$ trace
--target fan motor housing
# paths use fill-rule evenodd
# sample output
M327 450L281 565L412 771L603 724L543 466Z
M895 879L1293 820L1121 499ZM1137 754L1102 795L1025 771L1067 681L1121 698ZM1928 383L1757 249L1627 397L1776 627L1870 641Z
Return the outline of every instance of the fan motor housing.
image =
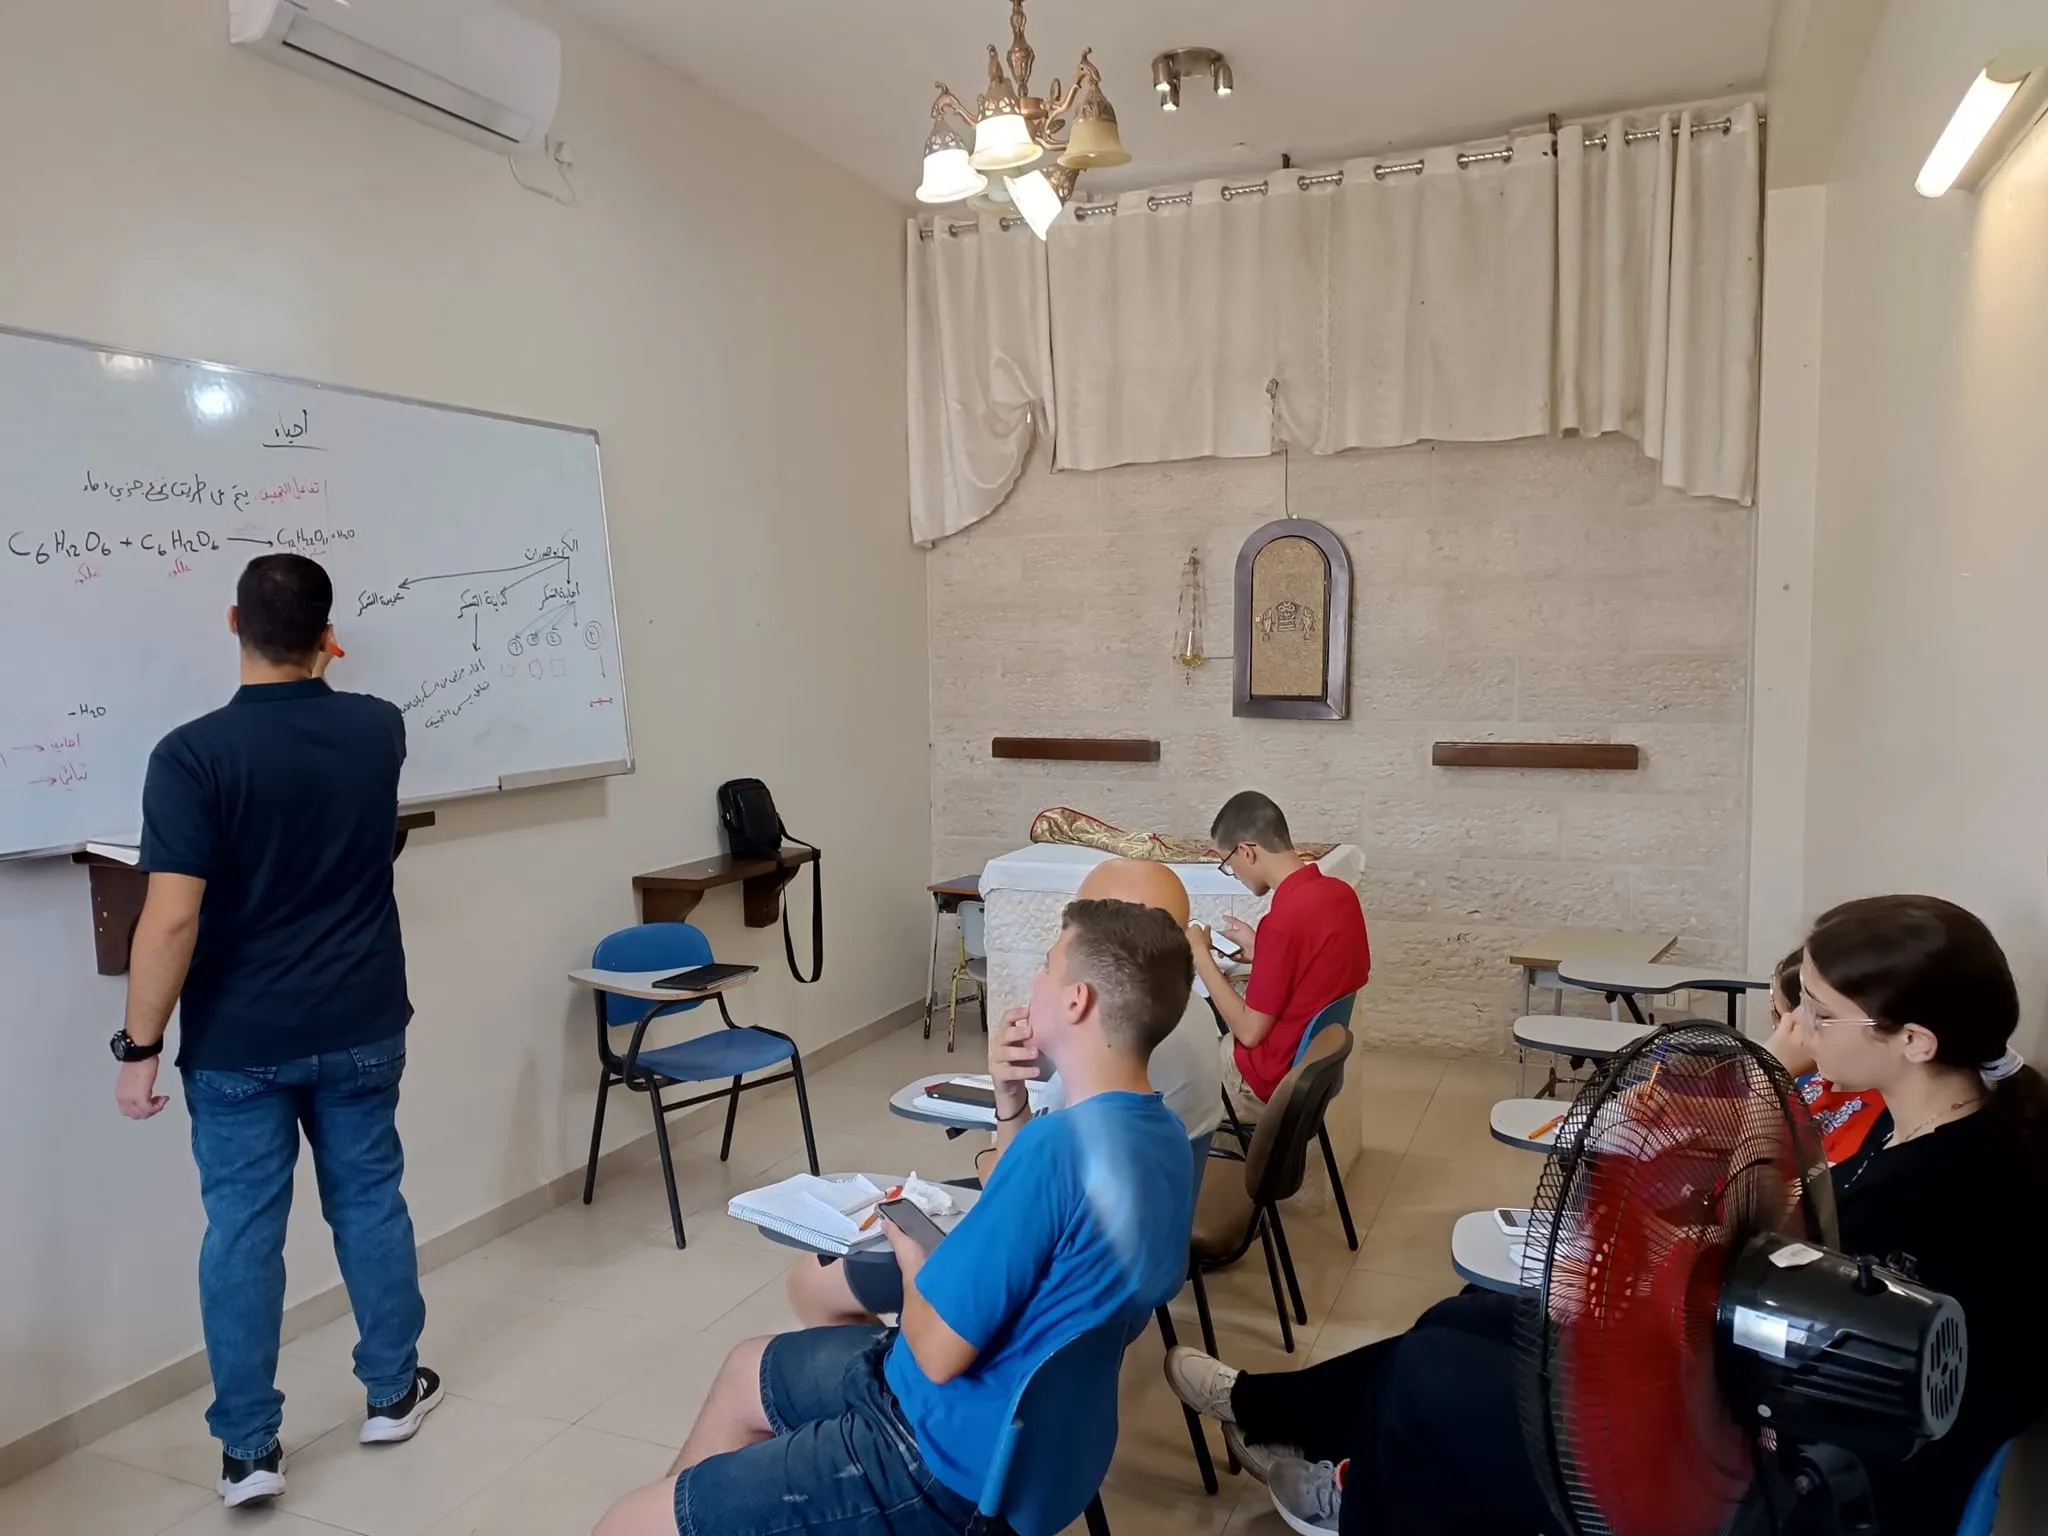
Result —
M1864 1456L1901 1458L1950 1429L1962 1400L1968 1336L1958 1303L1887 1268L1769 1233L1750 1239L1729 1269L1717 1308L1716 1368L1732 1405L1754 1423L1797 1441L1830 1443Z

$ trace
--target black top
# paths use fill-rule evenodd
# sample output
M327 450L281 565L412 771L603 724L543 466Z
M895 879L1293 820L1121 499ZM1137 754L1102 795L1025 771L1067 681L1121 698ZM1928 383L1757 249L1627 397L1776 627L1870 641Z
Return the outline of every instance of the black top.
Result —
M1968 1352L1963 1402L1952 1431L1905 1462L1868 1465L1883 1536L1950 1536L1956 1529L1973 1483L1999 1447L2048 1411L2048 1202L1992 1139L1983 1114L1972 1114L1895 1147L1884 1146L1894 1127L1888 1110L1867 1134L1862 1151L1832 1170L1843 1251L1853 1256L1912 1256L1920 1283L1954 1297L1965 1313Z
M228 705L173 730L152 752L144 787L141 868L205 879L196 947L182 993L180 1066L188 1069L265 1067L387 1038L402 1031L411 1017L393 875L399 773L405 757L404 720L395 705L367 695L336 693L321 679L241 687Z

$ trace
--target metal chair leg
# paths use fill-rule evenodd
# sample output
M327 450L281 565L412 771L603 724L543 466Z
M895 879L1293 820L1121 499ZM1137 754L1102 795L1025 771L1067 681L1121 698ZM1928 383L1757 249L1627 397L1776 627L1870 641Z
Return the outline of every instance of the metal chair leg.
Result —
M1194 1410L1182 1404L1184 1417L1205 1490L1211 1496L1219 1492L1219 1484L1201 1420ZM1177 1336L1168 1308L1163 1305L1157 1309L1156 1316L1164 1346L1170 1352L1177 1344Z
M741 1076L734 1076L731 1081L731 1089L729 1097L720 1155L721 1162L728 1161L731 1143L734 1132L742 1080Z
M941 922L941 901L934 895L931 937L930 960L928 968L928 984L923 1015L923 1038L930 1040L936 999L936 972Z
M1089 1536L1110 1536L1110 1530L1099 1493L1091 1501L1085 1513L1085 1521Z
M1294 1353L1294 1337L1278 1261L1276 1255L1270 1223L1260 1219L1260 1234L1285 1352Z
M1190 1263L1190 1281L1194 1291L1199 1322L1202 1332L1204 1351L1213 1357L1218 1354L1216 1334L1206 1289L1199 1264ZM1234 1450L1226 1437L1226 1458L1228 1469L1232 1475L1237 1475L1241 1469Z
M670 1143L666 1127L665 1112L661 1099L659 1084L649 1081L648 1090L676 1246L679 1250L686 1248L683 1220L678 1197Z
M799 1054L793 1051L791 1057L791 1067L795 1089L799 1102L800 1116L810 1171L813 1176L818 1176L820 1172L810 1108L808 1103L807 1088Z
M1359 1245L1342 1180L1326 1126L1318 1126L1318 1134L1335 1201L1349 1249L1356 1253Z
M1308 1316L1277 1206L1268 1206L1269 1225L1293 1307L1296 1321L1305 1328L1308 1322Z
M611 1074L608 1069L602 1072L600 1088L594 1111L592 1133L584 1187L581 1202L587 1206L593 1202L596 1167L599 1157L609 1089L612 1084Z

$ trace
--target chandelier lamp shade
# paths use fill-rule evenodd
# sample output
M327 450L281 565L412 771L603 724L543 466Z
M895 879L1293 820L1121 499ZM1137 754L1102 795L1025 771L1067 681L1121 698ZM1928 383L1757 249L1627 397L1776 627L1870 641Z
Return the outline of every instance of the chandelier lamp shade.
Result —
M1042 240L1060 217L1080 175L1087 170L1121 165L1130 162L1091 50L1084 50L1070 87L1055 79L1044 97L1032 95L1031 77L1036 57L1026 38L1025 0L1010 0L1011 44L1005 56L992 44L987 49L987 84L972 110L941 81L931 109L932 128L925 145L924 176L916 196L926 204L972 200L977 210L1015 212Z

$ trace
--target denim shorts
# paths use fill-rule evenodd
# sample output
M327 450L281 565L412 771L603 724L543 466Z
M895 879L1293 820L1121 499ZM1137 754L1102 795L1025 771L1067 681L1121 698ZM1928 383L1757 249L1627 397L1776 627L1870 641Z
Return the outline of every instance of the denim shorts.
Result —
M760 1536L829 1530L836 1536L960 1536L975 1516L974 1502L956 1495L929 1469L882 1373L895 1330L853 1325L780 1334L765 1349L760 1372L761 1402L776 1438L701 1462L677 1477L674 1500L679 1536Z

